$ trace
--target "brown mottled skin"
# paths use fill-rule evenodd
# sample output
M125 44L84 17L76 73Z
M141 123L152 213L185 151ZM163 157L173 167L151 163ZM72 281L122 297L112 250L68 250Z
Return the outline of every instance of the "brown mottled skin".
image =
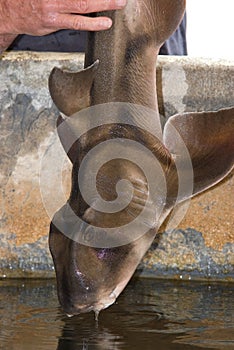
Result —
M81 137L67 153L73 164L72 189L68 202L76 214L86 222L102 228L104 232L107 227L118 227L120 223L128 223L142 211L148 195L148 185L144 174L136 164L122 159L113 160L101 167L97 177L97 187L101 196L107 200L113 200L116 196L115 186L119 179L128 178L133 186L133 201L124 209L116 214L99 212L86 204L81 195L77 178L80 164L84 156L97 144L102 141L121 137L134 140L146 146L160 163L166 179L167 187L167 196L163 211L155 220L153 227L144 235L131 243L111 248L106 247L96 248L80 244L67 237L51 222L49 243L55 266L57 276L59 300L65 312L70 315L93 310L97 312L111 305L125 287L145 253L153 241L158 229L175 205L178 188L178 177L174 161L178 154L177 145L171 134L171 124L179 131L189 151L194 168L194 187L192 195L199 193L221 180L233 168L234 158L233 130L234 126L234 108L210 113L192 113L173 116L166 124L163 135L163 142L140 128L117 124L99 126ZM85 70L75 73L60 70L56 68L52 71L49 82L51 96L57 106L67 117L68 124L59 135L65 150L67 141L71 136L72 130L69 124L73 114L88 106L109 102L127 102L149 107L157 113L156 79L155 74L156 57L160 47L179 25L185 11L185 0L129 0L126 9L112 13L113 27L109 31L90 34L85 60ZM55 215L56 220L66 222L66 204ZM184 193L181 201L187 199L191 194ZM63 124L63 118L59 116L58 125ZM111 152L107 147L106 152Z

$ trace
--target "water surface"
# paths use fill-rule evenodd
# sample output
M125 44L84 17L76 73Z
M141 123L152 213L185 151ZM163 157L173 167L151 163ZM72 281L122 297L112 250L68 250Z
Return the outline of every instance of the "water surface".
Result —
M170 281L145 279L134 279L113 306L100 313L98 324L94 319L94 313L80 315L70 318L63 314L58 305L55 280L0 280L0 349L9 350L89 350L93 349L104 350L155 350L184 350L211 349L230 350L234 349L234 284L209 284L189 282L185 283Z

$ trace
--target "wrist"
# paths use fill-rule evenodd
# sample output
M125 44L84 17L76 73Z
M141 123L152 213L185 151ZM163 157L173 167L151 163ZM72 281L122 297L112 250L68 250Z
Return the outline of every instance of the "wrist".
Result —
M12 34L0 34L0 54L6 50L14 40L17 36L18 35Z

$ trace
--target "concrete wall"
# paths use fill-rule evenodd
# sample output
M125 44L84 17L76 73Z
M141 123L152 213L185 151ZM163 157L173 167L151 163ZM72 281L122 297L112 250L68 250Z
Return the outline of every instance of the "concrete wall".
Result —
M74 69L81 69L83 65L83 54L19 53L5 53L0 61L0 161L1 165L0 172L0 276L15 277L47 277L54 276L53 267L47 244L50 217L64 202L69 192L71 167L59 143L55 130L56 117L58 113L50 98L47 87L48 75L54 66L67 67ZM154 244L144 259L138 270L138 274L170 278L206 278L234 280L234 178L232 172L223 183L192 200L190 207L184 219L173 232L169 231L159 234ZM234 62L219 60L208 60L173 57L161 57L158 61L157 78L160 111L166 118L177 112L209 110L214 110L234 105L234 91L233 87L234 69ZM64 195L57 196L57 177L63 183ZM43 199L42 201L40 181L43 176ZM51 163L54 167L52 175L48 168ZM63 163L61 176L61 168L54 165ZM43 200L46 204L44 209Z

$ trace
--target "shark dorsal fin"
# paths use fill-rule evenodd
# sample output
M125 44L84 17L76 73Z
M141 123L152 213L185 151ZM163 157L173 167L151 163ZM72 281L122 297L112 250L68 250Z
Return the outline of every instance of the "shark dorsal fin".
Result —
M75 113L89 106L90 104L90 92L99 62L95 61L92 65L83 70L77 72L73 72L65 70L55 67L52 71L49 78L49 88L51 96L55 104L59 110L67 116L70 116Z

